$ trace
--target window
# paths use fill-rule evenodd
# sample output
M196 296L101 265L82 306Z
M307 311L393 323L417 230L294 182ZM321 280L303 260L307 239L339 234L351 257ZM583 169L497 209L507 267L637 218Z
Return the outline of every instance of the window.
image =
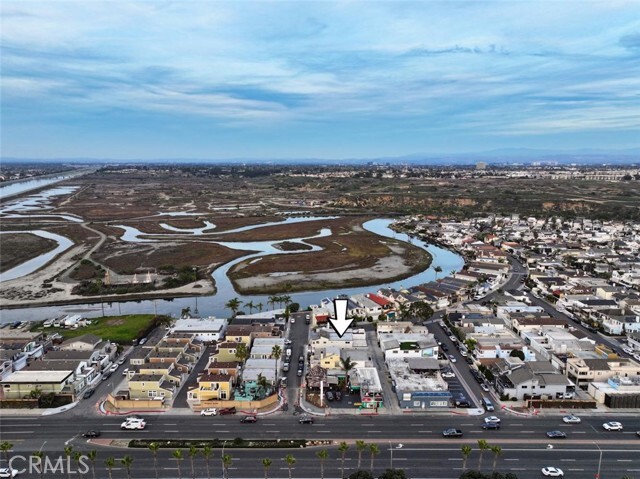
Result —
M227 394L226 390L221 390L220 393L220 399L227 399Z
M155 390L151 390L149 391L148 392L148 397L153 397L157 396L156 392Z

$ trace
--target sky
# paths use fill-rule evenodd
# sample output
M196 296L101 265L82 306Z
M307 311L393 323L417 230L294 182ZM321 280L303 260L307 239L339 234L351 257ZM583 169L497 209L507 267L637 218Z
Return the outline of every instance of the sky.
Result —
M457 153L512 148L619 150L640 147L640 2L634 1L393 1L206 1L19 1L1 1L1 153L3 157L36 158L191 159L372 158L420 154Z

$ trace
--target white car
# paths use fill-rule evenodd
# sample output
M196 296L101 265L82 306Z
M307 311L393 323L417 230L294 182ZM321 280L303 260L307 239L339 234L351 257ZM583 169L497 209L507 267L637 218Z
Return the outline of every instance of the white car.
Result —
M543 475L545 476L552 477L564 477L564 474L562 470L558 468L554 467L546 467L541 470Z
M581 419L578 417L574 415L564 415L562 419L564 423L571 424L577 424L581 423Z
M623 350L626 353L632 355L634 354L634 350L632 348L628 347L624 347Z
M450 371L446 371L448 372L444 372L441 374L443 378L454 378L456 377L455 373L454 373Z
M291 317L290 322L292 323L290 324L295 324L295 317Z
M564 399L573 399L575 394L572 392L565 392L563 396Z
M636 361L640 361L640 354L633 354L633 357Z
M216 416L218 413L217 409L215 408L209 408L201 411L201 416Z
M146 422L142 419L129 419L127 420L121 424L121 429L124 430L141 430L145 428L146 424Z
M602 425L605 430L610 431L622 431L623 429L623 425L619 422L607 422Z
M450 335L449 338L452 342L456 342L457 340L456 336L452 335Z
M114 363L110 368L109 371L112 373L116 372L119 367L119 365L118 363Z
M451 363L456 363L456 359L453 355L449 355L449 359Z
M127 376L129 371L129 368L125 368L122 373L123 376Z
M501 422L500 418L499 418L495 416L489 416L485 418L484 417L484 422L487 423L499 423Z
M19 474L18 470L14 469L6 468L0 468L0 478L12 478Z
M484 383L483 382L480 386L483 391L488 392L489 392L489 390L488 386Z

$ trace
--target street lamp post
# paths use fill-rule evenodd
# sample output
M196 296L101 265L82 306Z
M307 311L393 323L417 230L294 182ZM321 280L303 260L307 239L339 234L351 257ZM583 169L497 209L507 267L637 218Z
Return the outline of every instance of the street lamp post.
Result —
M390 439L389 441L390 459L390 468L393 469L393 449Z
M221 453L221 461L222 473L222 477L223 479L226 477L225 475L224 460L223 462L224 454L224 449L226 445L226 439L223 443L223 445Z
M598 449L599 451L599 456L598 469L596 474L595 479L600 479L600 474L602 458L602 451L599 445L594 441L594 443Z

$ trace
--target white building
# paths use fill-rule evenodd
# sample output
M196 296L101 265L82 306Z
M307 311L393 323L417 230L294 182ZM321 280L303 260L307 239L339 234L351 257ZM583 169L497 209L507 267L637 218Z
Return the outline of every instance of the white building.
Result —
M194 334L196 339L204 342L217 341L224 337L227 325L227 320L219 318L209 317L207 318L197 318L181 319L177 320L171 330L171 333L181 333Z

